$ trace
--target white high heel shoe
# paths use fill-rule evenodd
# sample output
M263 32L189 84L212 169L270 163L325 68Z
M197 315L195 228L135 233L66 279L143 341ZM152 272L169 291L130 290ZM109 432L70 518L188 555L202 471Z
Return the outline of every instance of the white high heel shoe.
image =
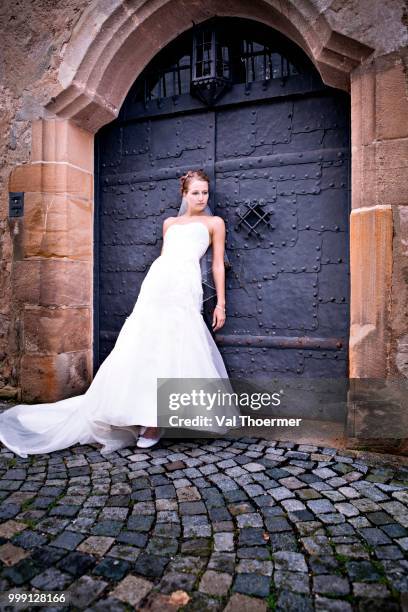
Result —
M143 435L147 429L148 428L144 426L140 428L140 434L138 439L136 445L139 448L149 448L153 446L158 443L158 442L161 438L163 434L163 430L160 428L158 428L158 434L153 438L148 438Z

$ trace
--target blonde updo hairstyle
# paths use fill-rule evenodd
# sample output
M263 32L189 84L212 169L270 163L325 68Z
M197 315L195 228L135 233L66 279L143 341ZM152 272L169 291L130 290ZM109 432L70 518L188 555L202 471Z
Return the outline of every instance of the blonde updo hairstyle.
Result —
M189 170L186 174L180 177L180 189L182 197L188 191L190 182L195 179L195 180L199 180L207 182L209 187L210 180L208 176L201 170Z

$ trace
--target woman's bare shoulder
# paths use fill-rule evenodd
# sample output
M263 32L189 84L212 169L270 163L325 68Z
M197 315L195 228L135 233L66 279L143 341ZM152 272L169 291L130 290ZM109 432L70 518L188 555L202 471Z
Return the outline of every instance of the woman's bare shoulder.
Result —
M212 229L216 231L225 230L225 223L221 216L212 216L211 219L210 224L211 222Z
M177 217L169 217L165 219L164 218L163 224L163 228L164 230L168 228L171 225L177 221Z

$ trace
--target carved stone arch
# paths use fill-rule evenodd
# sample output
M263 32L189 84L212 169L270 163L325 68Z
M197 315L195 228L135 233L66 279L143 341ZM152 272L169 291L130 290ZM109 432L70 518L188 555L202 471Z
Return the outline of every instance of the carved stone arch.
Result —
M143 69L162 47L190 28L193 22L197 24L213 16L231 16L252 19L274 28L299 45L314 63L325 83L348 91L350 84L350 72L372 53L372 49L332 30L324 15L320 14L309 0L298 2L294 0L230 0L221 4L216 0L210 0L204 3L188 3L187 7L185 0L117 0L112 2L95 2L86 10L71 37L60 68L59 77L63 90L46 108L59 117L72 119L78 125L93 132L116 117L129 88Z

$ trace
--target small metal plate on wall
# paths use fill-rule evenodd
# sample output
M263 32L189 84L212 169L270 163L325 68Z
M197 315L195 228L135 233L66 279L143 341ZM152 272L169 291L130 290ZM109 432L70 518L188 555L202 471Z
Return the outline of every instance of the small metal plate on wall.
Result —
M9 192L9 217L18 217L23 216L24 212L24 192Z

